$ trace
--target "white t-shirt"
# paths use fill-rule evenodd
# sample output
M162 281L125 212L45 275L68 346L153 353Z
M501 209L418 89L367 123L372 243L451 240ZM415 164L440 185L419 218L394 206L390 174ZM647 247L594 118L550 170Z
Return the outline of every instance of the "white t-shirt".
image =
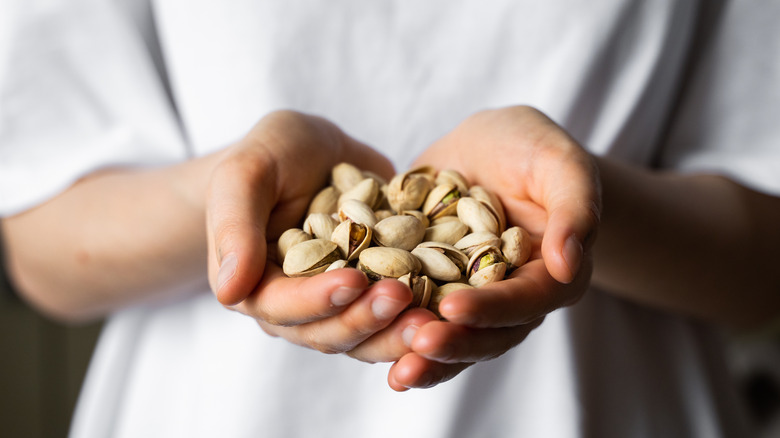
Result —
M222 148L243 135L261 116L280 107L321 114L389 156L403 170L426 146L476 110L521 103L536 106L560 123L590 150L641 165L727 174L756 189L780 195L780 124L780 57L780 37L772 20L780 11L780 2L745 1L720 7L718 2L593 0L588 2L515 0L476 1L245 0L232 2L165 0L147 2L88 0L62 2L14 0L0 5L0 215L12 215L52 197L82 175L106 165L163 165ZM73 423L73 437L219 436L224 437L646 437L729 437L746 435L741 407L725 371L718 335L711 327L623 301L591 289L577 305L553 312L526 341L498 359L473 366L453 380L432 389L395 393L386 386L387 364L370 365L342 356L324 355L265 335L250 318L223 309L204 285L187 299L121 310L109 319L92 362ZM701 10L716 12L717 21L697 20Z

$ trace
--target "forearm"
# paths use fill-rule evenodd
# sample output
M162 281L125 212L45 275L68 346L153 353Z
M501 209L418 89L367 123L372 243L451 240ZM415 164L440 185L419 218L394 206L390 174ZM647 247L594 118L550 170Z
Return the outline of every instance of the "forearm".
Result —
M780 260L780 199L751 191L726 178L709 175L685 175L645 171L598 158L603 188L603 211L602 222L594 252L595 256L594 284L618 295L642 303L736 326L753 326L766 322L780 313L780 277L773 274Z
M181 293L176 287L185 279L205 282L206 261L205 214L205 191L211 171L220 155L213 155L177 165L156 169L119 169L102 171L84 178L57 197L29 211L4 219L3 227L9 273L20 294L44 312L65 319L84 319L99 316L124 305L157 298L164 290L169 294Z

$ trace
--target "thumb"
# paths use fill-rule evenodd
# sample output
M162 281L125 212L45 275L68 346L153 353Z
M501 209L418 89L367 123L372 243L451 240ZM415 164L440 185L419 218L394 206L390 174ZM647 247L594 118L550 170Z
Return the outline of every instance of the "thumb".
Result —
M259 151L239 148L216 167L213 175L209 191L207 217L209 282L220 303L227 306L238 304L254 290L261 279L266 260L266 228L271 209L276 202L276 172L272 160L265 156Z
M600 189L596 171L589 172L584 169L595 169L595 163L591 166L574 166L564 171L565 179L555 175L557 182L554 190L546 196L546 207L549 213L541 248L544 261L549 272L558 282L569 283L573 281L581 266L585 253L593 243L599 225L601 205Z

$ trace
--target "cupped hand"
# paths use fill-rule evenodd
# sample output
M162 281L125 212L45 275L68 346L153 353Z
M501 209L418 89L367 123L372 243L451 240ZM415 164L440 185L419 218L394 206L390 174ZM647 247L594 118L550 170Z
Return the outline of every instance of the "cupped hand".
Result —
M393 361L410 350L402 341L402 332L408 325L419 326L434 319L428 312L408 312L397 318L411 301L411 291L396 281L379 282L370 286L365 275L354 269L341 269L309 278L287 278L277 263L267 257L267 242L274 242L284 230L299 225L312 197L327 184L333 165L344 161L387 178L392 177L393 169L388 160L372 149L352 139L333 124L321 118L290 111L281 111L267 115L241 140L230 148L212 175L207 204L208 252L209 283L222 304L256 319L262 328L271 335L280 336L291 342L330 353L345 352L364 361Z
M405 354L392 367L388 376L390 387L400 391L416 387L429 387L450 379L474 363L495 358L517 345L553 310L576 302L586 290L592 270L591 248L598 227L601 205L598 171L592 157L557 125L539 111L528 107L519 106L480 112L467 119L451 132L436 142L416 160L416 165L428 164L440 169L452 168L461 172L472 185L480 185L497 194L505 209L508 226L518 225L530 232L535 248L530 260L504 280L478 289L453 292L441 301L439 311L446 320L428 322L406 337L411 352Z

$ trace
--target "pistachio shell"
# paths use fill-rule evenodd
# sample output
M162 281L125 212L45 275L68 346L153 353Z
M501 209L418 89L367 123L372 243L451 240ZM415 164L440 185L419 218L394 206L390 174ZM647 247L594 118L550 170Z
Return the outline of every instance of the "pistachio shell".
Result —
M493 282L502 280L506 274L507 264L504 260L503 256L497 247L486 245L475 250L468 263L466 275L467 275L469 284L475 287L479 287Z
M433 289L436 285L426 276L419 276L408 273L397 279L410 288L413 294L413 299L409 307L420 307L425 308L427 307L431 297Z
M340 223L334 230L330 240L337 244L341 252L343 258L347 260L352 260L358 257L363 250L369 247L372 239L372 229L366 225L354 222L348 219Z
M380 209L382 210L377 210L374 212L376 220L380 221L389 217L394 216L394 212L388 209Z
M419 243L418 247L423 248L431 248L441 252L453 261L460 271L465 272L470 258L463 252L454 246L452 245L440 242L433 242L432 241Z
M387 185L387 180L383 177L376 173L371 171L363 170L362 174L364 178L369 178L373 179L377 182L380 187Z
M328 186L322 190L315 196L310 204L308 211L307 216L316 213L320 213L331 214L336 212L339 198L339 192L334 186Z
M444 216L455 215L457 211L457 203L461 197L461 193L454 184L446 184L437 185L430 192L426 198L421 211L432 220Z
M470 257L477 248L487 245L497 247L501 246L502 240L493 233L485 231L479 231L481 232L470 233L465 236L454 244L455 247L462 251L468 256Z
M484 204L495 217L498 224L499 230L504 230L506 227L506 219L502 204L495 194L481 186L472 186L469 191L469 196Z
M444 216L438 217L430 221L430 225L428 226L433 226L447 222L458 221L459 221L458 217L455 215L446 215L448 216Z
M417 274L420 270L421 266L419 260L409 252L398 248L380 247L372 247L366 249L360 254L358 268L365 272L369 279L376 281L382 278L398 278L405 274L410 273Z
M392 209L397 212L405 210L416 210L422 205L426 197L432 186L431 176L424 173L419 173L414 171L410 171L394 176L388 184L387 193L387 199Z
M412 216L418 219L423 225L426 229L429 226L430 222L429 218L421 212L418 210L405 210L398 213L400 215L407 215Z
M323 213L313 213L307 217L303 225L303 231L310 234L316 238L321 239L330 240L333 231L338 224L338 221L334 219L331 215Z
M443 318L439 311L439 305L443 298L455 291L467 289L474 289L474 287L465 283L454 282L452 283L446 283L437 287L436 289L432 291L432 295L427 307L430 310L440 318Z
M363 180L363 172L355 166L349 163L343 162L334 166L331 171L331 177L332 185L334 186L342 193L346 192Z
M497 220L493 213L482 202L470 197L461 198L457 205L457 213L458 217L472 232L487 231L497 235L499 234L499 225Z
M375 204L380 193L380 186L375 179L367 178L361 181L348 190L342 193L338 200L338 205L340 205L344 202L351 199L357 200L363 202L372 207Z
M328 272L334 270L348 267L349 266L347 260L339 259L341 260L337 260L329 265L324 272Z
M318 239L312 239L297 244L289 249L283 263L283 270L286 275L293 277L311 276L325 271L329 265L339 259L339 252L336 244L328 240Z
M436 185L447 184L451 184L455 185L462 194L467 193L469 189L469 185L466 179L462 174L457 171L453 169L446 169L439 172L436 177L435 182Z
M532 250L531 239L529 233L525 229L515 226L504 231L501 236L501 250L505 258L511 267L518 267L524 264L529 258Z
M290 248L301 242L312 239L311 235L298 228L291 228L282 233L277 242L277 255L279 263L283 262Z
M436 280L447 281L453 281L458 280L461 276L461 269L446 255L442 252L434 248L419 247L412 250L412 254L420 260L422 273Z
M352 220L354 222L361 223L373 228L376 224L376 218L372 209L366 204L360 201L354 200L346 200L339 208L338 214L340 221L344 221L348 219Z
M451 245L455 243L468 233L468 226L458 220L459 221L453 221L441 223L427 228L423 240L426 241L432 241L446 243Z
M392 216L378 222L374 227L373 239L379 246L399 248L409 251L416 247L423 239L425 232L423 225L416 217L408 215L403 215L399 216Z

